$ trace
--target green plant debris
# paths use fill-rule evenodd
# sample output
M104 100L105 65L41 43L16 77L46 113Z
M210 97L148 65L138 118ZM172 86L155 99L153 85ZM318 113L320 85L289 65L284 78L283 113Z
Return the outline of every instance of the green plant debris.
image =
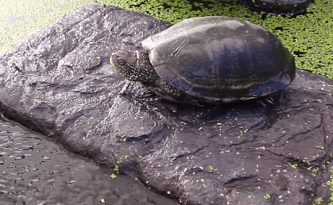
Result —
M283 134L287 132L286 130L281 130L282 135Z
M214 167L210 165L209 164L209 168L212 172L214 169Z
M265 194L264 198L266 199L270 199L271 197L271 195L267 193L268 194Z
M331 190L331 195L329 199L331 202L330 201L329 205L333 205L333 167L331 167L330 170L331 173L330 180L326 182L326 185L329 186L330 192Z
M126 142L127 141L127 137L125 135L119 136L120 135L116 136L118 142Z
M319 149L324 150L326 148L322 145L317 145L319 146L314 146Z
M236 178L236 173L235 171L232 175L233 178Z
M202 182L206 181L202 178L199 180Z
M112 178L116 178L117 176L117 175L113 173L109 176Z
M120 164L121 163L129 157L129 155L126 155L122 156L118 161L117 159L117 164Z
M248 198L252 198L252 196L250 195L247 196Z
M296 169L297 168L297 164L289 164L291 167Z
M315 167L317 168L313 168L312 171L313 172L318 172L319 171L319 167Z
M243 131L241 129L240 134L239 136L238 134L238 138L239 138L243 135Z
M117 160L114 170L115 171L117 172L120 171L119 163L120 165L124 160L128 159L129 155L125 155L123 156L118 160Z
M316 200L316 203L319 205L323 202L323 199L320 197L319 196Z
M105 199L101 199L101 203L105 203L106 202Z

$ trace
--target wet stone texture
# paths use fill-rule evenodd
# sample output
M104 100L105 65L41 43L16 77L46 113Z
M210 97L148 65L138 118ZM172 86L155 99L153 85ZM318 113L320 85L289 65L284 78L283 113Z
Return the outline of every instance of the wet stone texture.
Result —
M101 164L112 167L118 163L122 173L138 178L147 186L161 194L178 198L181 203L188 204L313 204L319 196L327 203L330 194L329 187L323 186L330 176L331 147L333 134L333 100L331 96L333 82L320 76L299 70L293 84L279 95L273 96L274 104L270 104L266 99L238 103L217 107L196 107L168 102L158 98L145 89L140 83L129 82L116 72L109 62L111 53L122 47L140 42L143 38L167 28L171 24L143 14L100 4L88 6L70 13L21 42L14 49L0 56L0 109L4 116L13 119L30 128L53 138L60 142L71 151L91 158Z
M29 130L16 122L10 121L0 116L0 205L67 205L99 205L104 204L100 201L104 198L105 204L116 205L176 205L178 202L153 193L149 189L145 189L144 185L138 181L124 175L119 175L115 178L110 178L110 170L102 168L90 160L65 150L57 143L52 138L48 138L38 133Z

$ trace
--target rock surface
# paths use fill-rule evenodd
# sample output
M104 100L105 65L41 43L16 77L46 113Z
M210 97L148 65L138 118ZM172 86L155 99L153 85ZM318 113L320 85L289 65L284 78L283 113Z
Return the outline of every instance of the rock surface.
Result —
M274 105L270 104L267 100L238 103L217 107L196 107L168 102L158 98L145 89L140 83L129 82L116 72L109 62L110 54L120 48L119 43L123 45L137 43L141 40L170 26L171 24L140 13L101 4L95 4L73 11L18 44L14 49L0 56L0 110L4 116L13 119L30 128L56 139L70 150L91 158L99 163L112 167L118 163L122 173L137 177L147 186L162 194L178 198L182 204L281 204L313 204L318 196L326 202L330 196L329 187L321 186L330 178L329 163L332 159L333 116L332 81L305 71L298 71L294 83L279 95L273 97Z

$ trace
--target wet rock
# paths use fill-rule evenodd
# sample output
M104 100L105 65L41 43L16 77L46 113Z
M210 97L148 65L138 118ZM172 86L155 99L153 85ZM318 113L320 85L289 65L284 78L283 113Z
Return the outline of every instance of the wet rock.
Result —
M70 150L91 158L99 163L112 167L118 163L122 173L137 177L147 186L162 194L177 198L185 204L278 204L282 202L289 204L313 204L317 197L322 197L325 202L330 197L329 187L322 186L330 177L329 167L327 162L331 161L333 129L333 117L332 81L306 71L298 71L294 83L284 91L272 98L236 103L218 107L196 107L168 102L160 99L148 91L139 83L129 82L116 72L109 62L110 54L121 47L135 43L170 26L171 24L140 13L101 4L96 4L79 9L70 13L21 42L14 49L3 54L0 59L0 110L4 115L57 140Z

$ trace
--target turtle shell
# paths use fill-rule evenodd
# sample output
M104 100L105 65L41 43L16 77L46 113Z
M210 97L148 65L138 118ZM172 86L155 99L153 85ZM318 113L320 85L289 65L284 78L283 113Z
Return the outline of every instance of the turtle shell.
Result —
M261 12L259 11L264 11L269 13L282 14L296 14L306 12L306 8L307 8L311 1L311 0L259 0L251 0L253 1L245 0L239 0L240 3L252 9Z
M150 61L161 78L172 86L192 96L220 100L227 102L251 99L267 95L285 88L291 83L295 76L295 65L294 58L282 44L279 39L267 30L260 26L246 20L237 18L218 16L212 16L210 17L202 17L187 19L180 22L159 33L149 37L142 41L142 47L148 51Z

